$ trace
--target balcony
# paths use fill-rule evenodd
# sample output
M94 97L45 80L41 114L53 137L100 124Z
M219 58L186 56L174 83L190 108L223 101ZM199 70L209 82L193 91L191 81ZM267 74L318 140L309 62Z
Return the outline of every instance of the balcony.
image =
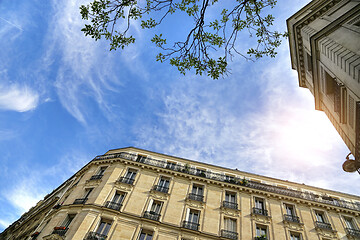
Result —
M73 204L85 204L88 199L89 198L78 198L80 199L76 199Z
M41 232L36 232L31 235L31 240L33 240L37 239L37 238L40 233Z
M92 180L97 180L102 178L104 176L101 174L99 175L94 175L89 179Z
M117 182L123 183L131 185L133 185L134 181L134 179L132 178L122 177L121 176Z
M300 223L299 217L292 215L284 214L284 220L288 222Z
M115 210L120 211L120 209L122 205L123 204L115 202L109 201L107 201L104 206L107 208Z
M237 210L238 208L238 204L234 202L224 201L223 202L223 207L232 209L236 209Z
M191 193L188 195L188 199L195 200L196 201L203 202L203 198L204 196L203 195L199 195L192 193Z
M226 230L221 230L221 237L229 239L237 240L238 238L238 233L236 232L234 232Z
M261 236L259 237L255 237L254 240L267 240L267 237L265 236Z
M312 193L304 192L283 187L270 185L249 180L242 179L237 177L233 177L234 181L225 178L223 173L219 173L207 171L206 174L206 178L217 181L225 182L229 182L235 185L246 186L246 187L263 191L268 192L274 193L306 200L311 201L322 203L353 210L360 211L360 202L355 203L343 200L328 199L324 196L320 196ZM169 164L164 160L155 159L150 157L142 158L140 162L144 164L150 165L155 167L171 169L180 172L184 172L191 175L196 175L196 168L189 165L173 164L174 163ZM113 159L120 158L125 159L131 161L136 161L137 155L135 154L124 152L114 154L100 155L94 158L93 161L109 159Z
M315 224L316 228L327 230L330 230L331 232L332 228L330 223L328 223L316 221Z
M350 228L346 228L346 231L347 235L354 237L356 237L360 238L360 230Z
M183 227L189 229L193 230L198 231L199 226L200 224L194 222L184 221L183 222Z
M64 236L68 229L69 228L65 227L61 226L62 227L54 227L54 229L52 233L52 234L56 234L60 236Z
M255 208L254 206L253 210L253 214L261 215L266 216L268 216L268 211L264 209L259 208Z
M151 211L145 211L143 217L149 219L156 221L159 221L159 219L161 215L155 212Z
M84 240L105 240L107 237L107 235L102 234L94 232L89 232Z
M156 191L164 193L168 193L169 189L170 188L158 185L155 185L153 188L154 191Z

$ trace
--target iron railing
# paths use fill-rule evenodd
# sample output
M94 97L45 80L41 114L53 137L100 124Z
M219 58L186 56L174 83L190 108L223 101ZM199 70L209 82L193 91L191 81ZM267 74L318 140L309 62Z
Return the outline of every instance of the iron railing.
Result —
M197 201L203 202L203 200L204 196L202 195L195 194L193 193L189 193L188 198L189 199Z
M232 184L244 186L255 189L263 191L270 192L283 195L326 204L349 209L357 211L360 211L360 202L355 202L355 203L347 201L324 196L320 196L313 193L307 192L302 192L297 190L289 189L284 187L276 186L271 185L243 179L236 177L229 179L225 174L208 171L205 171L205 177L209 179L218 181L227 182ZM160 160L148 157L146 158L140 158L142 163L154 166L168 169L176 171L193 175L197 175L196 168L191 166L187 164L183 165L179 164L171 164L171 168L165 160ZM127 160L136 161L137 157L137 154L135 154L124 152L119 153L115 154L99 155L92 160L101 160L118 158L122 158Z
M200 224L194 222L184 221L183 222L183 227L189 229L193 230L198 231L199 227Z
M120 211L120 209L122 205L123 204L115 202L109 201L107 201L104 206L107 208L115 210Z
M259 215L268 216L268 211L266 209L258 208L254 207L253 209L253 213Z
M89 179L92 180L97 180L102 178L104 176L101 174L99 175L94 175Z
M105 240L107 237L107 235L102 234L94 232L89 232L84 240Z
M52 233L52 234L56 234L60 236L64 236L66 233L68 229L67 227L54 227L54 229Z
M267 237L266 236L262 236L260 237L256 237L253 239L258 240L267 240Z
M223 202L223 207L228 208L234 209L238 209L238 204L234 202L224 201Z
M329 223L322 222L316 221L315 224L316 227L322 229L328 230L332 230L331 224Z
M155 212L151 211L145 211L143 217L149 219L157 221L159 221L159 219L161 215Z
M75 199L74 203L72 204L85 204L88 199L89 198L78 198L80 199Z
M134 181L134 179L132 178L122 177L121 176L117 182L125 183L131 185L133 185Z
M234 232L226 230L221 230L221 237L227 238L228 239L237 240L238 238L238 233L236 232Z
M360 239L360 230L351 228L346 228L346 233L351 236L355 237L359 237Z
M170 188L158 185L154 185L153 190L156 191L166 193L168 193L169 189Z
M293 215L285 214L284 215L284 220L289 222L300 223L299 217Z

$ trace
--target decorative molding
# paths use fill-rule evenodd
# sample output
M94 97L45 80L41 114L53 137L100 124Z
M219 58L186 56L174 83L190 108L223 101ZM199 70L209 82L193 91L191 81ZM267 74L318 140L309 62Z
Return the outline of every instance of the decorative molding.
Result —
M251 213L251 219L259 223L264 224L270 224L271 220L271 216L266 216L258 214Z
M186 198L185 201L186 205L187 205L192 208L194 208L198 210L204 209L205 205L205 203L203 202L192 200L188 198Z
M64 239L63 237L58 235L59 234L51 234L46 236L45 236L41 239L46 240L64 240Z
M152 198L156 200L160 200L163 201L168 200L168 194L159 192L157 191L151 190L149 193L149 194Z

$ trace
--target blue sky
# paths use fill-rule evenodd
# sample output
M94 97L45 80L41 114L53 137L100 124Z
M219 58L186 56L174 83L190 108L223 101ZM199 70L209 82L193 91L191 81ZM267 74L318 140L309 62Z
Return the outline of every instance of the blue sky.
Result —
M105 153L109 149L132 146L263 175L359 195L360 189L353 188L350 183L358 181L358 175L343 172L341 165L349 151L324 113L314 110L313 98L309 91L298 87L296 71L291 70L287 40L280 48L276 59L262 59L254 63L237 56L230 65L232 74L223 79L214 80L189 73L184 77L168 64L154 62L157 50L150 42L153 32L140 30L139 25L134 25L133 33L137 42L123 51L109 52L107 43L85 38L80 30L83 23L79 14L79 6L85 1L65 0L61 1L19 0L1 0L0 8L0 165L0 232L32 206L97 155ZM290 5L287 1L279 1L274 13L277 19L275 29L286 30L285 20L309 1L293 0ZM177 19L171 19L172 24L160 28L172 36L181 34L181 27L173 26ZM247 46L251 43L244 35L239 45Z

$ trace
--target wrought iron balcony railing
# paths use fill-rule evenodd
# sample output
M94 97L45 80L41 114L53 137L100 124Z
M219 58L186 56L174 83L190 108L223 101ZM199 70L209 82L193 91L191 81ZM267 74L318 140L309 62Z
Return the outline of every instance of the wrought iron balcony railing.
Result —
M89 179L92 180L97 180L102 178L104 176L101 174L99 175L94 175Z
M78 198L80 199L75 199L74 203L72 204L85 204L88 199L89 198Z
M183 227L189 229L193 230L198 231L199 227L200 224L194 222L184 221L183 222Z
M123 204L115 202L109 201L107 201L104 206L107 208L115 210L120 211L120 209L122 205Z
M258 208L254 207L253 209L253 213L259 215L268 216L268 211L265 209Z
M193 193L189 193L188 198L189 199L197 201L203 202L203 200L204 196L202 195L198 195Z
M290 189L283 187L270 185L249 180L245 180L237 177L233 177L229 182L229 180L224 173L218 173L209 171L205 171L205 177L209 179L218 181L227 182L231 184L239 185L263 191L270 192L283 195L326 204L349 209L357 211L360 211L360 202L351 202L343 200L330 198L330 197L316 195L316 194L308 192L303 192L296 190ZM145 157L147 158L142 158L140 162L152 166L170 169L179 172L185 173L196 176L198 171L197 172L196 168L188 165L174 164L169 165L168 161L155 159L150 157ZM94 161L99 160L109 159L120 158L132 161L136 161L138 155L130 153L124 152L114 154L100 155L94 158Z
M60 236L64 236L68 229L69 228L65 227L59 226L61 227L54 227L54 229L52 233L52 234L56 234Z
M328 223L316 221L315 224L316 227L322 229L328 230L332 230L332 227L330 223Z
M289 222L300 223L299 217L292 215L284 214L284 220Z
M105 240L107 237L107 235L102 234L95 232L89 232L84 240Z
M267 240L267 237L266 236L262 236L260 237L256 237L253 239L258 240Z
M134 179L132 178L122 177L121 176L117 182L125 183L131 185L133 185L134 181Z
M153 190L156 191L166 193L168 193L169 189L170 188L158 185L154 185Z
M234 202L224 201L223 202L223 207L228 208L234 209L238 209L238 204Z
M346 228L346 233L351 236L353 237L357 237L360 238L360 230L351 228Z
M145 211L143 217L149 219L157 221L159 221L159 219L161 215L155 212L151 211Z
M227 238L228 239L237 240L238 238L238 233L236 232L234 232L226 230L221 230L221 237Z

